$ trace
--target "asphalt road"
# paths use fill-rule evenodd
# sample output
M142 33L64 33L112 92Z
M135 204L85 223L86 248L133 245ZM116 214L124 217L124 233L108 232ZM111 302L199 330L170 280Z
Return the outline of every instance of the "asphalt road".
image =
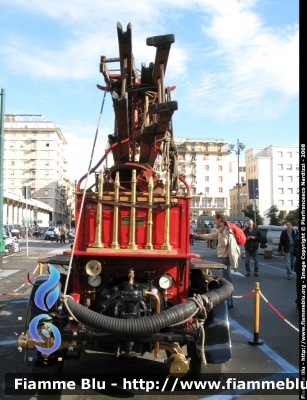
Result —
M239 271L232 274L234 289L234 307L229 310L233 355L232 360L222 366L223 374L240 373L266 373L271 376L281 373L297 373L299 368L299 334L297 330L300 324L299 310L296 309L295 279L287 280L284 259L275 257L265 260L262 254L259 258L259 277L245 277L244 259L241 260ZM4 258L0 279L0 376L1 380L0 399L3 394L4 384L4 374L10 372L30 372L23 360L23 354L17 351L17 338L24 329L27 301L32 285L26 284L28 272L31 275L37 266L37 258L54 254L61 254L69 245L48 242L40 238L30 238L29 242L28 257L26 257L25 240L21 240L22 252ZM96 349L82 353L79 361L64 362L64 372L98 372L102 374L106 372L123 372L127 371L137 374L146 371L159 371L167 376L169 368L163 363L165 356L162 351L158 361L149 355L138 360L121 360L109 355L103 355ZM262 296L260 303L260 337L264 344L256 347L248 342L254 337L254 300L253 291L255 282L259 282ZM198 241L191 248L191 252L200 254L201 258L211 261L217 261L217 250L207 248L206 242ZM105 399L121 397L152 398L152 396L137 395L119 389L108 395L95 395L95 399ZM223 399L239 398L243 400L250 398L248 391L238 397L228 390L220 392L219 399L223 395ZM198 395L192 394L186 398L196 399L213 398L208 390ZM10 399L44 399L44 395L37 396L5 396ZM252 399L281 399L281 396L256 394ZM62 394L56 399L72 399L73 397ZM296 399L297 395L288 395L287 399ZM78 396L78 399L88 399L92 396ZM178 395L168 395L166 398L175 399ZM165 395L155 395L155 398L164 399Z

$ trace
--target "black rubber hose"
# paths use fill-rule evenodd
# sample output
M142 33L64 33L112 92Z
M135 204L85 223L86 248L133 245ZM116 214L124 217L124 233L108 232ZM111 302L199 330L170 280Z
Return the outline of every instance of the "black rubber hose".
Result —
M76 316L77 320L89 328L94 330L107 332L120 333L152 333L180 322L188 319L194 314L198 307L194 301L188 299L187 302L179 304L152 316L131 319L115 318L103 315L91 310L76 302L67 296L67 304L72 313ZM230 298L233 292L233 288L232 284L224 279L219 279L220 287L201 296L207 313L215 306Z

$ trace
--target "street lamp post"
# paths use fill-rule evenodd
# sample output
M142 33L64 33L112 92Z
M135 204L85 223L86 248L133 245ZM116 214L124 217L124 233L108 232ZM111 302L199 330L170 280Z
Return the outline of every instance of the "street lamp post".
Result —
M237 145L229 144L230 151L234 151L237 154L238 158L238 184L237 182L238 190L238 217L239 217L241 212L240 207L240 176L239 171L240 173L239 166L239 158L241 151L243 151L245 149L245 145L243 143L239 142L239 139L237 139ZM236 146L236 150L235 148Z

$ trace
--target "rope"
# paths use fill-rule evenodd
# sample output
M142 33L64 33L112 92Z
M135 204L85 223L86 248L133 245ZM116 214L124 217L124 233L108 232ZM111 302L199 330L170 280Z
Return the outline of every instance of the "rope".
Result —
M79 228L80 226L82 213L84 209L84 205L86 193L86 189L90 172L95 148L98 135L99 126L104 106L107 91L107 87L106 87L103 98L102 102L99 116L97 124L95 136L90 160L84 188L78 221L75 233L75 240L74 240L68 267L67 275L66 279L62 298L65 305L68 310L75 320L79 322L72 312L69 308L67 303L66 296L68 285L69 277L71 272L72 266L72 262L76 244L78 236Z

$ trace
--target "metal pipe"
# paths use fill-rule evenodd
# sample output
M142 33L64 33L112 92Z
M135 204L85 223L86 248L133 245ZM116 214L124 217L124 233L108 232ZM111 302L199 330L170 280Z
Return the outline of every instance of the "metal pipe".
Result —
M119 173L117 170L114 185L114 200L115 204L114 204L113 224L113 238L112 242L111 247L116 249L120 248L120 246L118 242L118 215L119 209L118 205L116 205L119 201L119 190L120 184L119 177Z
M160 314L160 308L161 310L160 303L160 299L157 294L154 293L146 290L143 290L143 296L151 296L155 298L156 302L156 314ZM159 342L155 342L155 348L154 357L157 358L159 357L159 352L160 346Z
M163 250L170 250L173 248L172 247L169 242L170 242L170 237L169 239L170 233L170 187L169 174L169 170L166 174L165 185L165 210L164 231L164 242L162 246L160 248Z
M39 263L39 266L38 275L42 275L43 273L43 264L41 263Z
M152 230L153 224L152 213L152 209L151 207L153 203L153 180L152 175L149 180L148 187L149 195L148 204L149 206L148 211L147 230L147 244L145 245L145 249L153 249L152 238Z
M130 269L128 275L129 280L128 282L128 286L132 288L134 283L134 270L132 269Z
M135 206L136 202L136 170L132 170L131 187L131 199L130 220L129 240L129 244L125 247L128 249L137 249L138 247L135 242L135 236L136 216L136 210Z
M101 239L102 237L102 215L103 209L102 202L98 202L97 205L96 221L95 232L95 240L91 247L101 248L105 247L104 246ZM102 200L103 198L103 173L101 169L100 171L98 181L98 200Z

